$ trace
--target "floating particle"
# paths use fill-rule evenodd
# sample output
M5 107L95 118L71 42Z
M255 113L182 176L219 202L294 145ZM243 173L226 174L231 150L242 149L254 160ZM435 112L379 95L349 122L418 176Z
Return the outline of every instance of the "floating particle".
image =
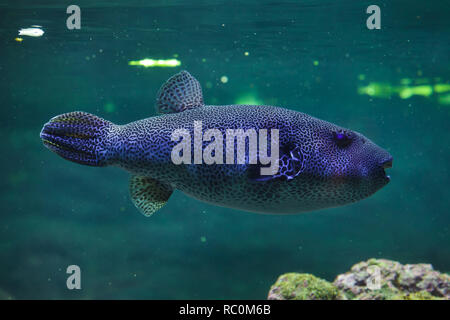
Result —
M249 52L247 51L245 52L244 53L245 56L249 56Z
M237 104L244 105L260 105L264 104L258 99L256 94L252 93L247 93L245 94L244 94L237 99L235 103Z
M313 63L314 66L318 66L319 65L319 61L318 60L314 60Z
M20 37L16 37L15 40L15 41L20 42L24 41L22 40L24 39Z
M205 236L201 236L200 239L201 242L204 243L206 242L206 237Z
M386 83L378 83L371 82L369 85L361 87L358 88L358 93L361 94L366 94L373 97L385 98L389 98L390 97L395 93L393 87Z
M424 84L429 84L430 82L430 80L426 78L417 78L419 79L414 79L414 83L415 85Z
M450 91L450 84L438 84L434 85L434 91L437 93L441 93L445 92Z
M412 83L412 80L408 78L404 78L400 80L400 83L403 85L408 85Z
M431 86L429 79L423 78L413 79L404 78L400 80L400 85L392 85L388 83L382 83L372 82L365 86L358 87L358 93L368 95L372 97L383 98L390 98L393 96L397 96L402 99L408 99L414 96L431 97L432 95L436 95L440 104L449 104L448 95L441 95L450 91L450 84L446 83L437 83Z
M104 105L104 111L108 113L113 113L115 110L116 109L114 104L111 102L109 102Z
M176 67L182 64L179 60L175 59L162 60L162 59L157 60L153 59L141 59L143 60L133 61L129 61L128 65L135 66L152 67Z
M446 105L450 105L450 94L446 94L448 95L439 96L439 103L442 104Z
M226 76L222 76L220 79L221 82L223 83L227 83L228 81L228 77Z
M407 87L399 89L399 97L403 99L407 99L414 95L418 95L427 97L431 95L433 93L433 89L432 86L426 85L422 85L424 86Z
M19 35L34 37L41 37L44 33L44 31L42 29L38 28L24 28L19 30Z

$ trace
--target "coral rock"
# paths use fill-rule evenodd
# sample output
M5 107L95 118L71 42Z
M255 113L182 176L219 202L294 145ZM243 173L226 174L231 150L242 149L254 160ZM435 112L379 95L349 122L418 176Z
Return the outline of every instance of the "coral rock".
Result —
M350 300L428 300L443 299L450 300L450 275L433 270L431 264L409 264L403 265L398 262L384 259L371 259L356 264L346 273L338 275L332 284L309 274L289 273L280 276L269 292L268 299L279 300L293 299L298 300L321 300L325 299Z
M281 275L276 282L271 288L268 297L269 300L332 300L337 299L339 292L336 287L327 281L309 274L291 273L286 273L288 274Z

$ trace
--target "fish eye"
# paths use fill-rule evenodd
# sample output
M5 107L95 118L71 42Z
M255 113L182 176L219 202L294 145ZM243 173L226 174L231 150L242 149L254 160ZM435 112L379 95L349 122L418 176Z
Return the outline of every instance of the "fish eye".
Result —
M342 148L349 146L353 140L353 133L345 130L340 129L342 130L333 131L334 137L334 139L337 145Z

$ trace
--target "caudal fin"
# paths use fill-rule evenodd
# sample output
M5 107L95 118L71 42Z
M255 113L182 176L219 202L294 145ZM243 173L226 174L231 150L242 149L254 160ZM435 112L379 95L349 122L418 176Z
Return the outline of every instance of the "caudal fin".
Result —
M85 165L94 166L107 166L110 155L107 146L108 135L114 124L101 118L91 114L77 111L63 114L55 117L45 124L40 134L40 136L45 146L62 157L68 160Z

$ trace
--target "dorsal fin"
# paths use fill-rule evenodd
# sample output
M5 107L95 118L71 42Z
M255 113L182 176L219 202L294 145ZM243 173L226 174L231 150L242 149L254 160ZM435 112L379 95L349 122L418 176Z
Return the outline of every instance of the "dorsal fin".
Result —
M191 75L186 71L181 71L181 72L171 77L166 82L160 89L157 96L156 108L159 113L175 113L194 108L199 107L204 105L202 91L200 83Z

